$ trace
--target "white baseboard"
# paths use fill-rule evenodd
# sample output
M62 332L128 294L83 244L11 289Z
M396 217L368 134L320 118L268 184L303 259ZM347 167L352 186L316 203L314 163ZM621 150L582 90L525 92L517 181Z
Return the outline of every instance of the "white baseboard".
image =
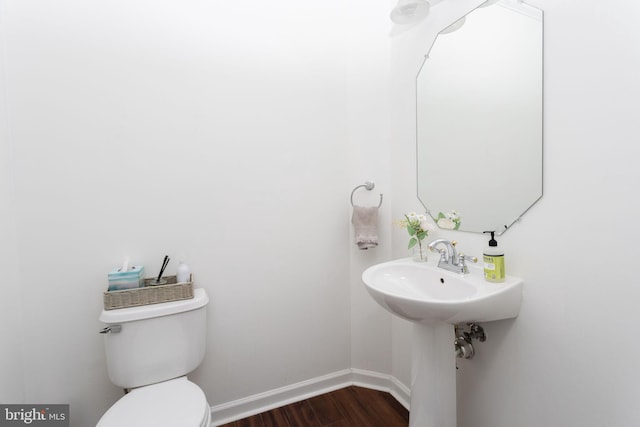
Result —
M408 410L410 405L410 389L393 376L359 369L350 369L352 376L352 380L350 385L354 385L381 391L389 392L392 396Z
M352 385L388 392L406 408L409 409L409 402L410 390L393 376L370 371L355 369L347 369L337 372L251 396L211 407L212 426L217 426L241 419L279 407Z

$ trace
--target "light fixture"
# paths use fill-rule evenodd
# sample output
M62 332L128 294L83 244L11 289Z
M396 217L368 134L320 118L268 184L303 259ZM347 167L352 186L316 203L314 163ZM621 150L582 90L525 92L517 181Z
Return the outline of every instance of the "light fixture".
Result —
M430 6L429 2L422 0L398 0L396 7L391 12L390 17L393 22L397 24L411 24L419 21L428 15Z

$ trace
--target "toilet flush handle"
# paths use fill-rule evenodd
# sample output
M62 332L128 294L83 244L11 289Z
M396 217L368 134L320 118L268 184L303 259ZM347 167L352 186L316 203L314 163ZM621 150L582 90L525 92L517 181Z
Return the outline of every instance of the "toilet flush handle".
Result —
M117 333L121 332L122 326L120 325L112 325L102 329L99 333L103 334L112 333Z

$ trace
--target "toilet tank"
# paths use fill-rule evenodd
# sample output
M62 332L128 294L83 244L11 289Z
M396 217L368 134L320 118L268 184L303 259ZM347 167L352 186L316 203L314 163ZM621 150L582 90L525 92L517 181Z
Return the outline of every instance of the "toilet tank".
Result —
M209 299L204 289L196 288L192 299L113 310L103 310L99 318L110 332L104 334L104 341L108 374L113 384L123 388L132 388L156 383L185 375L197 368L204 358L206 339L206 309Z

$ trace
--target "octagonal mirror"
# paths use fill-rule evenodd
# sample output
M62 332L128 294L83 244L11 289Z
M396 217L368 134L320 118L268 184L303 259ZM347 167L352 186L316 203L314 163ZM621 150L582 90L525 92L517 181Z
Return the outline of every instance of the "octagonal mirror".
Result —
M417 77L417 134L418 198L440 227L472 232L495 231L500 235L519 219L542 195L542 165L543 25L543 11L516 0L488 1L438 35L423 63Z

